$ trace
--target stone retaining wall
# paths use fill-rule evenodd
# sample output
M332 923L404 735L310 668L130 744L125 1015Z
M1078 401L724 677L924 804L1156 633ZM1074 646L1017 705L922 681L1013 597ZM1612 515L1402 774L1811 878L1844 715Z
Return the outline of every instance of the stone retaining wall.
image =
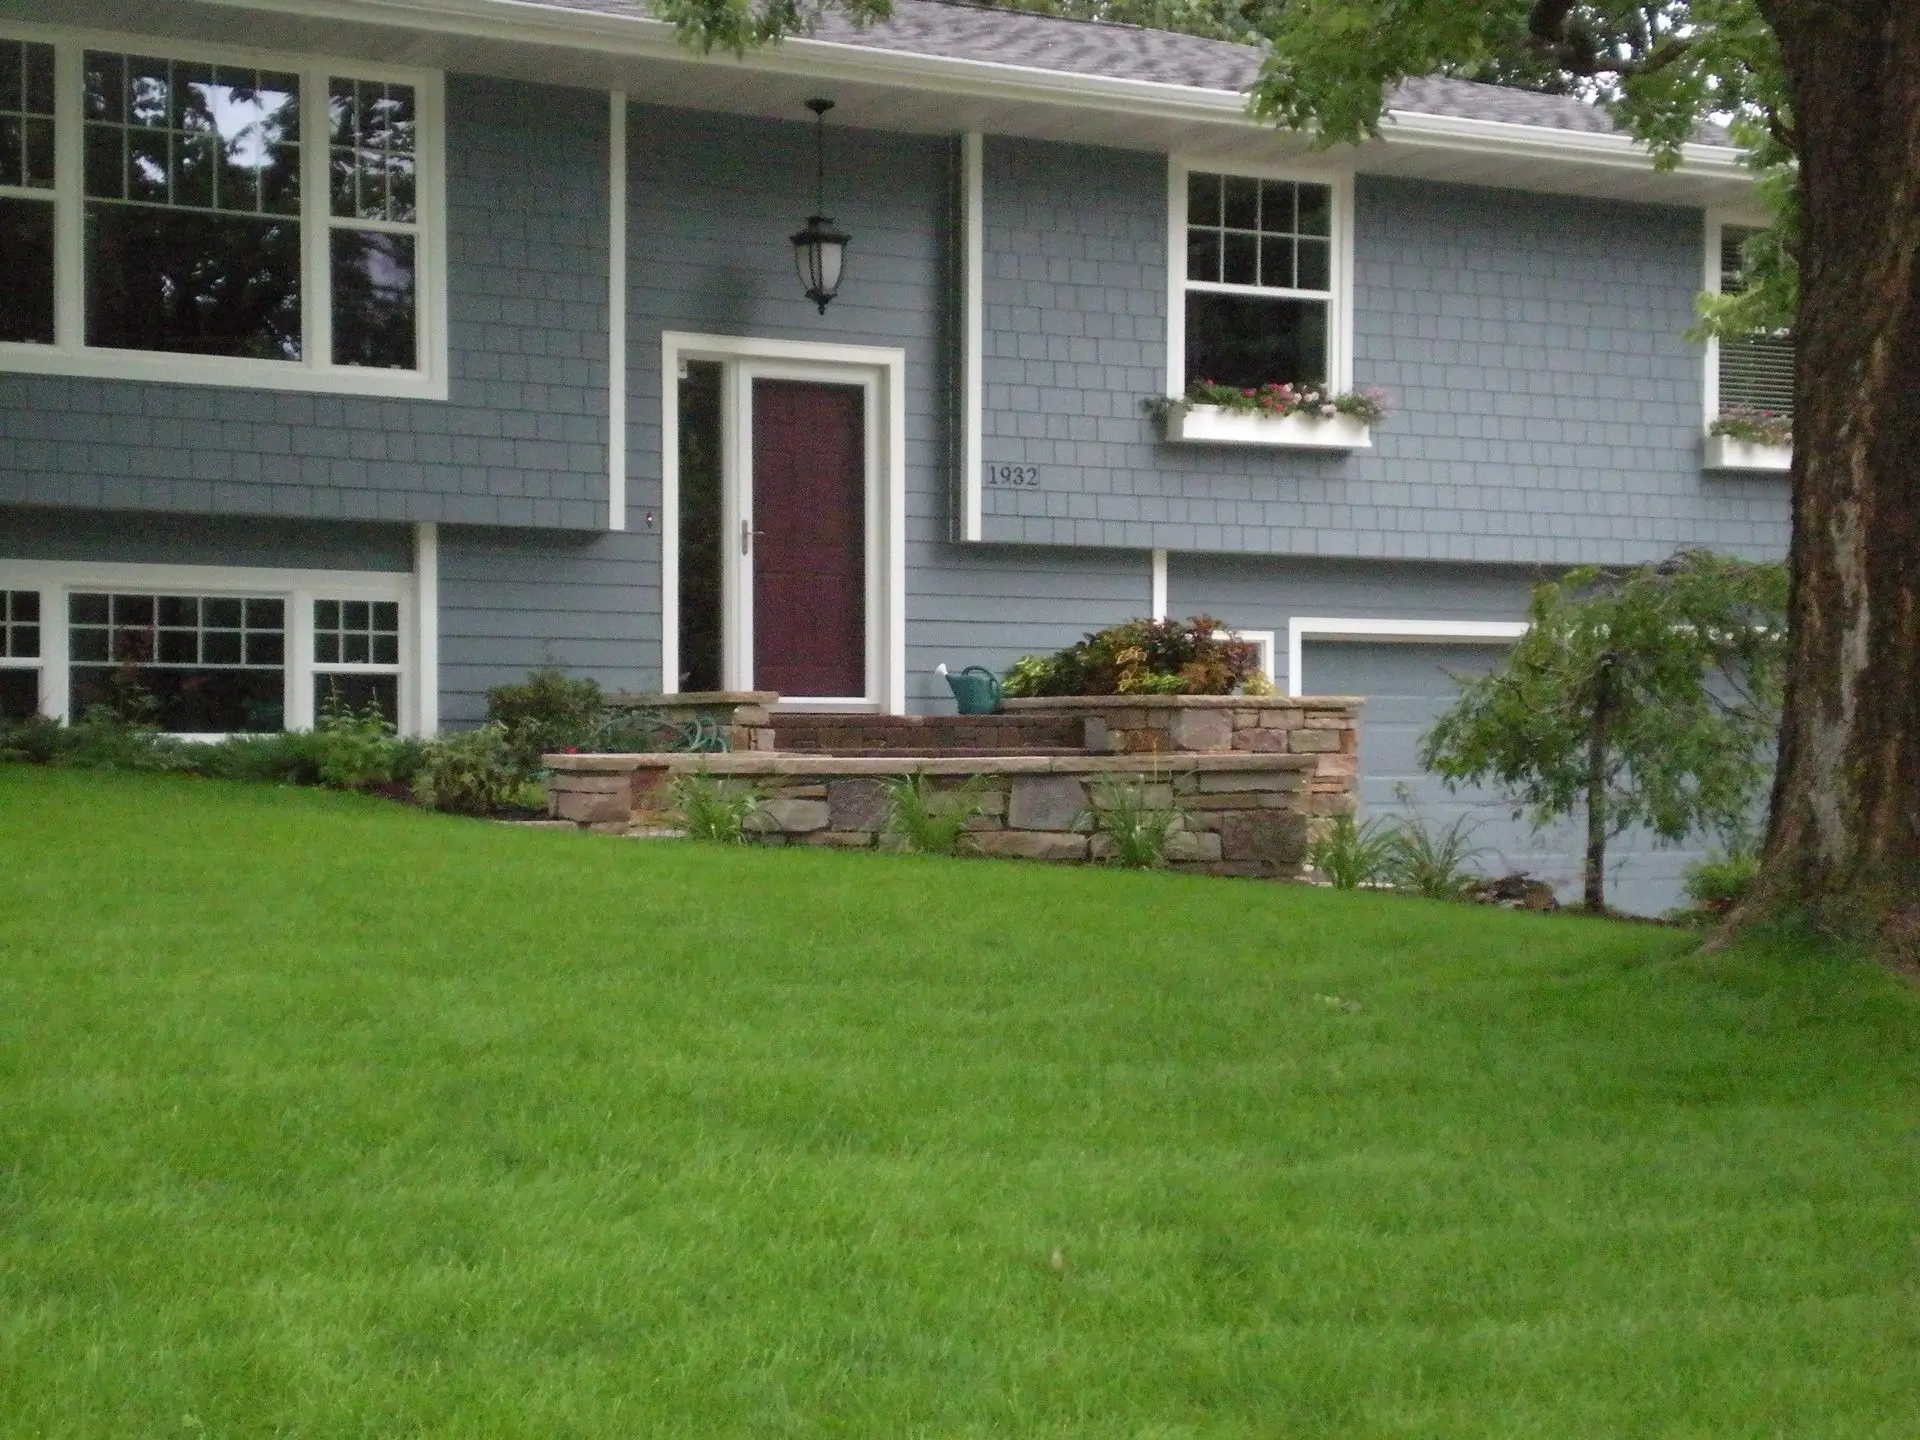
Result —
M870 849L893 844L886 832L886 784L913 775L924 775L937 793L954 794L970 784L979 788L980 811L967 823L973 848L982 854L1068 862L1104 859L1107 847L1092 820L1105 781L1142 786L1147 803L1182 811L1166 856L1175 869L1277 878L1298 874L1317 821L1352 808L1351 778L1339 792L1320 789L1319 753L1228 752L1200 754L885 758L747 753L720 755L550 755L549 807L551 815L603 833L648 834L672 829L673 778L700 771L756 784L767 799L756 824L761 842Z

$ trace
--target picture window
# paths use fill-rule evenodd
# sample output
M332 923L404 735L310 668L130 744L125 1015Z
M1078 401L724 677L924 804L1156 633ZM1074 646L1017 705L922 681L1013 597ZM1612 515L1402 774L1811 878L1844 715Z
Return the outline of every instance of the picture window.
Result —
M124 713L138 707L157 729L179 733L272 732L284 727L285 601L279 598L78 591L68 597L69 718L77 722L98 705Z

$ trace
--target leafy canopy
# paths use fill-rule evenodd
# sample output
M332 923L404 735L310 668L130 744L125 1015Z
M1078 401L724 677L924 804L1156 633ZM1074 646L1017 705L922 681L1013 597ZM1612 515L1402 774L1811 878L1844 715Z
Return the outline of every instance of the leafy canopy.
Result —
M1460 697L1423 741L1421 761L1453 787L1494 782L1540 827L1571 814L1590 800L1592 746L1598 716L1604 734L1601 779L1607 833L1642 823L1670 842L1704 829L1735 837L1743 832L1770 766L1766 746L1777 725L1785 658L1786 570L1701 552L1684 552L1664 564L1617 574L1587 567L1535 588L1529 611L1530 627L1494 671L1463 682Z

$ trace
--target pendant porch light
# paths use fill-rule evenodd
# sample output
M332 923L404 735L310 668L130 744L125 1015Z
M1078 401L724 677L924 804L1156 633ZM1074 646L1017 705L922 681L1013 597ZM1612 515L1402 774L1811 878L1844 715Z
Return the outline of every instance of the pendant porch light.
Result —
M824 209L824 116L835 104L831 100L816 98L805 103L816 116L816 212L808 217L804 228L792 235L797 270L806 298L814 302L823 316L837 291L842 277L845 248L851 237L835 227L831 218L821 213Z

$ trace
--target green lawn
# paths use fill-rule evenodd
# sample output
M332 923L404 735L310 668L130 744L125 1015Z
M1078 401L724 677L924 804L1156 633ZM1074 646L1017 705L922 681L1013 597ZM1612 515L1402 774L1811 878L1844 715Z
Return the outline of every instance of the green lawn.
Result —
M811 851L727 850L510 829L316 792L0 767L0 1434L43 1437L277 1436L1902 1437L1920 1434L1920 999L1900 981L1856 963L1755 952L1701 961L1675 931L1230 881Z

